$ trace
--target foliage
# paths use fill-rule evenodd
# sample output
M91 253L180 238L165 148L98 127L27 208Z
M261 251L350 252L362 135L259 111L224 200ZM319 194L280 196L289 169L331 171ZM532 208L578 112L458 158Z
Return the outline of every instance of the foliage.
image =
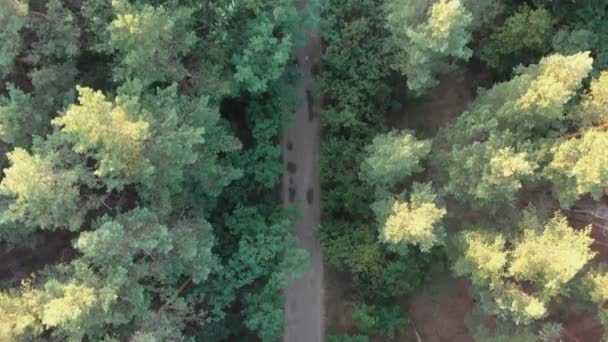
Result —
M402 181L406 178L414 173L424 171L420 166L421 161L427 156L431 148L431 142L427 140L418 141L410 134L401 132L391 131L386 134L377 135L373 140L371 145L366 148L367 156L361 165L361 179L378 187L385 187L389 188Z
M581 119L583 126L591 126L602 125L608 123L608 112L606 108L608 105L608 72L602 72L598 77L592 80L589 91L585 93L578 107L576 107L573 114Z
M484 32L492 28L497 17L505 11L505 2L501 0L488 0L484 1L470 0L462 0L463 6L472 14L472 20L470 26L471 30L475 33L479 31Z
M573 139L567 140L553 147L554 157L549 167L549 176L554 185L554 188L560 200L562 207L569 207L581 196L585 194L589 194L595 199L599 199L604 195L605 189L608 184L608 172L606 156L604 152L608 146L608 132L587 131L580 139Z
M524 5L506 19L504 23L494 31L486 42L484 42L480 51L480 58L489 66L494 69L504 72L508 72L515 66L519 64L527 65L534 62L547 53L551 45L554 21L549 11L543 8L533 9ZM578 52L584 50L577 50L571 52Z
M590 228L577 232L568 226L566 218L557 216L545 224L542 234L535 231L535 227L526 227L524 234L514 248L511 254L511 262L509 268L509 274L516 279L530 281L538 284L543 288L543 292L551 296L559 294L563 289L595 254L590 249L593 239L589 236ZM567 263L561 262L567 259Z
M608 324L608 312L605 307L605 305L608 299L608 276L605 271L605 264L600 264L597 270L593 270L584 276L581 282L581 289L586 297L595 307L595 311L597 316L604 327Z
M0 76L7 86L0 88L0 137L11 150L0 188L2 206L0 239L19 243L40 229L72 231L74 257L48 266L19 287L0 291L1 314L9 319L0 324L0 338L33 340L42 337L73 341L88 340L181 341L207 337L276 340L284 330L282 292L293 276L303 273L307 258L291 235L291 217L271 198L281 172L280 148L275 140L296 103L293 87L299 76L293 71L294 49L302 40L304 23L312 22L313 5L300 11L294 2L257 0L244 3L223 3L216 6L188 1L86 1L79 3L49 0L26 7L15 1L3 2L0 17ZM245 105L248 118L243 127L239 112L227 114L222 105L228 98ZM242 76L246 67L256 72Z
M8 87L8 96L0 96L0 139L9 144L25 147L30 147L34 135L43 135L52 131L49 119L55 116L57 112L73 100L77 73L76 64L81 52L80 31L75 15L59 0L50 0L45 4L46 14L30 15L23 19L28 30L19 31L21 35L28 33L27 43L19 44L21 37L15 37L14 42L4 46L19 45L20 49L14 52L18 55L12 57L22 76L9 78ZM28 11L25 7L18 10L23 14Z
M354 324L357 329L367 333L372 331L378 323L378 318L374 315L373 311L374 307L363 303L354 303L352 311L352 319Z
M567 102L574 97L583 80L591 70L592 59L585 52L569 56L553 55L543 58L538 65L532 65L519 70L519 74L509 81L497 84L490 89L482 91L476 99L458 119L456 123L444 129L436 140L436 148L448 150L432 154L435 158L434 164L441 168L438 174L438 183L445 183L445 192L455 199L476 207L482 207L495 210L505 204L512 204L524 181L532 179L536 176L535 172L544 160L547 139L554 137L559 129L564 125Z
M368 342L369 340L368 336L358 334L352 335L341 335L329 334L327 337L327 341L330 342Z
M394 67L407 77L408 88L417 94L421 94L427 89L437 85L436 74L448 71L451 63L458 60L468 60L473 53L467 46L471 38L469 30L472 22L472 16L459 0L439 0L433 3L427 10L425 1L420 1L388 0L385 5L387 14L387 26L392 34L392 43L398 51Z
M458 253L453 268L456 275L468 277L472 281L483 312L489 315L498 315L501 319L520 325L527 325L547 315L547 305L551 299L567 293L567 288L574 278L595 255L590 249L593 239L589 236L590 228L578 232L571 228L564 217L557 215L542 227L531 225L532 221L528 220L522 221L523 235L507 240L503 235L471 230L462 232L459 236L457 242ZM520 287L522 283L531 283L533 291L525 291Z
M2 195L14 199L2 214L2 220L6 222L19 222L48 229L67 228L74 230L80 229L83 219L79 209L79 193L77 185L81 171L77 169L67 170L61 168L61 163L56 156L47 156L33 155L22 149L18 148L8 154L8 158L11 164L9 168L5 170L5 177L0 185L0 191Z
M17 56L22 45L22 41L20 35L20 31L26 26L27 22L26 16L28 11L28 6L27 2L3 0L0 5L3 10L0 16L0 78L11 72L14 66L14 61Z
M114 17L108 28L109 36L105 49L110 52L118 52L118 62L114 70L114 81L124 81L137 77L146 85L156 82L163 82L180 81L186 74L186 70L180 61L190 50L196 42L196 37L192 29L193 22L192 17L193 9L185 7L178 7L166 9L162 6L141 5L137 6L123 0L112 1Z
M145 177L146 173L152 172L144 154L144 142L149 136L149 124L141 119L137 114L127 112L127 109L121 106L115 106L107 100L101 92L96 92L88 88L78 88L80 105L71 105L64 115L53 120L53 124L60 127L70 142L74 144L74 151L81 153L88 153L99 162L95 175L102 177L112 177L114 173L129 178Z
M403 328L406 321L403 317L400 309L398 305L367 305L363 303L354 303L352 314L353 323L357 329L365 333L373 333L375 332L387 337L391 338L395 337L396 333Z
M440 222L447 212L444 208L439 208L436 204L436 195L434 194L430 184L421 184L415 183L411 194L409 202L403 202L398 199L392 203L388 203L388 208L381 208L386 206L381 202L377 202L375 206L376 212L380 226L380 241L387 244L389 249L400 254L409 254L407 245L415 245L419 247L422 252L427 252L434 246L443 244L443 231Z

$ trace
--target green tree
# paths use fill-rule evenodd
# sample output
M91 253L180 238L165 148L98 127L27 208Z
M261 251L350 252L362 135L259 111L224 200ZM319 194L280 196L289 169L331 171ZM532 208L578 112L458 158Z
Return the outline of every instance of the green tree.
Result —
M579 106L575 108L573 115L581 119L583 126L596 126L608 123L608 110L606 109L608 105L608 72L602 72L599 76L592 81L590 87L589 91L584 94Z
M472 54L472 50L467 47L471 37L469 30L472 22L472 16L459 0L439 0L433 3L427 11L427 1L417 1L391 0L386 2L386 7L388 28L393 36L393 43L398 50L394 67L407 77L408 88L417 94L421 94L427 89L435 86L438 82L435 78L436 74L447 71L452 63L459 60L468 60Z
M512 204L524 181L531 180L538 176L535 172L541 164L545 162L547 146L565 125L568 101L573 98L591 69L592 60L586 52L569 56L553 55L543 58L538 65L531 65L518 71L519 75L508 81L481 92L476 99L458 119L456 123L442 130L435 140L439 151L433 154L438 183L445 183L445 191L452 197L475 207L497 208L501 205Z
M402 329L406 322L398 305L369 305L357 302L353 304L352 315L353 321L358 330L367 333L377 333L390 338L394 338L398 331Z
M127 106L115 106L106 100L105 96L100 92L95 92L91 89L85 88L78 88L80 104L70 106L64 115L53 120L54 124L60 127L65 134L68 141L73 142L75 151L81 153L89 153L100 162L95 174L101 177L111 177L117 174L126 178L134 178L143 177L152 171L150 166L144 155L145 141L149 136L149 124L141 119L137 114L128 112Z
M7 143L18 146L29 147L32 141L32 136L37 135L43 136L51 131L51 126L49 120L66 106L73 101L77 70L76 65L81 52L80 33L77 20L72 12L58 0L51 0L45 3L46 14L35 12L24 18L30 43L20 45L21 49L17 51L20 72L24 74L22 78L8 78L12 83L8 83L8 96L0 96L0 138Z
M0 15L0 78L2 78L13 70L15 60L22 46L22 41L20 35L21 30L26 26L27 22L28 5L27 2L4 0L0 4L2 11Z
M606 186L608 186L608 171L605 150L608 146L608 132L587 131L580 139L573 139L567 140L557 145L553 149L554 156L549 166L548 171L548 176L553 183L554 189L558 196L562 207L569 207L581 196L585 194L590 194L593 198L598 199L604 195Z
M527 6L522 6L514 13L506 19L503 25L497 28L483 45L480 54L481 59L492 68L504 72L508 72L515 66L519 64L527 65L534 62L550 50L553 33L554 20L549 11L543 8L533 9ZM579 52L580 50L572 52Z
M525 227L524 234L515 246L511 254L511 262L509 268L509 275L520 281L530 281L540 285L544 294L550 296L554 296L562 293L565 287L574 277L595 255L590 248L594 238L589 237L590 227L578 232L572 229L564 217L557 216L547 222L542 233L537 232L535 227ZM561 262L568 259L567 263Z
M37 226L48 229L67 228L74 230L79 230L83 219L83 214L80 210L78 186L81 170L75 169L64 169L56 156L49 156L33 155L22 149L18 148L8 154L8 158L11 166L5 170L5 176L0 185L0 193L13 200L8 202L7 207L1 216L4 222L18 222L33 226Z
M541 226L539 220L523 220L520 224L523 233L507 240L503 234L497 234L489 231L467 230L458 235L456 246L458 251L453 266L454 274L471 279L474 287L474 292L480 303L481 310L487 315L496 315L502 320L520 325L528 325L548 315L547 306L552 299L565 295L574 278L596 254L591 251L592 240L589 227L582 231L572 229L565 218L558 214ZM530 283L533 290L523 290L522 283Z
M193 30L192 8L175 6L168 7L160 6L156 7L147 4L135 5L123 0L112 1L114 16L112 21L107 28L110 34L104 49L109 52L116 52L119 57L113 73L115 81L123 81L138 77L146 86L156 82L168 82L179 81L188 73L181 62L183 58L192 48L196 42L196 36Z
M361 165L361 179L379 187L385 187L389 188L402 181L414 173L424 171L420 165L421 161L426 158L431 149L431 142L427 140L417 140L413 135L403 132L392 131L387 133L376 136L373 140L371 145L366 148L367 156Z
M374 208L380 224L380 241L387 244L389 249L401 254L407 255L409 252L406 246L415 245L419 247L421 251L425 252L429 251L432 247L443 243L444 233L440 222L447 212L446 210L437 206L436 201L436 196L433 191L430 184L421 184L415 183L411 192L409 202L398 200L390 202L383 201L375 203Z
M44 335L59 340L131 340L135 341L204 339L257 338L274 341L283 331L282 292L294 274L302 273L306 259L290 233L291 219L270 196L280 178L280 151L275 139L295 104L294 90L283 82L295 83L294 49L305 35L301 25L311 19L310 10L303 17L294 2L261 0L210 5L191 1L82 1L82 5L56 0L40 1L12 17L15 1L6 4L11 12L7 23L4 8L0 15L1 40L0 77L12 83L0 89L0 139L14 146L1 187L3 223L0 227L0 239L18 243L39 229L73 229L74 258L45 268L23 286L0 292L1 314L9 320L0 324L0 339L37 339ZM244 105L248 116L245 127L240 120L240 107L233 111L225 104L231 101ZM252 214L231 215L239 207L252 208Z

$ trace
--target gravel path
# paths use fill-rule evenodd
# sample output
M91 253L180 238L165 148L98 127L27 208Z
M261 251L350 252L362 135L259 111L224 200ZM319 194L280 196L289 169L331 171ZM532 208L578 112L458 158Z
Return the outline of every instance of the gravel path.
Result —
M319 342L323 340L324 330L323 285L323 270L321 250L317 232L321 214L320 205L319 157L320 135L320 104L313 94L313 86L315 75L318 71L320 55L320 40L316 34L308 34L307 46L297 51L297 59L303 73L304 81L299 93L303 104L296 112L296 121L282 138L282 145L284 169L282 181L282 201L286 206L295 204L300 208L302 219L294 223L294 232L299 240L299 245L310 253L310 267L303 277L294 281L286 291L285 324L284 342Z

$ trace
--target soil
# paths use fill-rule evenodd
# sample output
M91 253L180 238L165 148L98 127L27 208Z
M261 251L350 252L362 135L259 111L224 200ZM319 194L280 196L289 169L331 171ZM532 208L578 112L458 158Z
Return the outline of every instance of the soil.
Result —
M325 296L325 307L327 308L325 320L328 328L328 332L338 335L348 334L353 331L354 327L351 317L352 308L351 301L353 296L352 281L350 275L346 272L342 272L329 265L326 265L324 274Z
M57 231L53 232L38 232L29 237L26 243L15 246L11 248L5 244L0 245L0 288L5 288L17 286L22 280L28 277L32 274L50 264L69 260L73 257L74 251L71 246L71 241L75 235L66 231Z
M405 84L400 88L404 89L398 97L399 104L393 107L387 116L387 120L391 127L399 129L413 129L433 135L438 129L452 122L466 109L468 104L475 98L479 87L489 87L494 83L490 73L475 63L470 63L469 65L455 69L452 73L439 77L439 85L431 90L424 97L416 99L408 98Z
M472 342L473 340L466 327L464 320L473 307L473 299L470 295L468 282L462 279L457 279L445 274L435 280L415 293L406 305L408 317L411 321L405 336L398 341L444 342Z

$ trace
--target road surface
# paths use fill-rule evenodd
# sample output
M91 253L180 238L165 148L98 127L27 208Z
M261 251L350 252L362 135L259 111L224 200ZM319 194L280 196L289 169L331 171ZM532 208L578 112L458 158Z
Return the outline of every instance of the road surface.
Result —
M298 91L303 104L296 112L296 122L291 125L281 140L283 155L282 202L287 206L296 204L301 211L302 219L294 223L294 231L301 247L308 251L310 258L310 267L303 277L294 281L286 290L285 325L284 342L319 342L323 340L324 330L323 289L323 270L321 250L317 232L321 217L319 167L320 127L320 105L314 94L314 79L319 70L320 50L320 39L315 33L308 33L307 45L297 51L297 59L303 74L303 85Z

